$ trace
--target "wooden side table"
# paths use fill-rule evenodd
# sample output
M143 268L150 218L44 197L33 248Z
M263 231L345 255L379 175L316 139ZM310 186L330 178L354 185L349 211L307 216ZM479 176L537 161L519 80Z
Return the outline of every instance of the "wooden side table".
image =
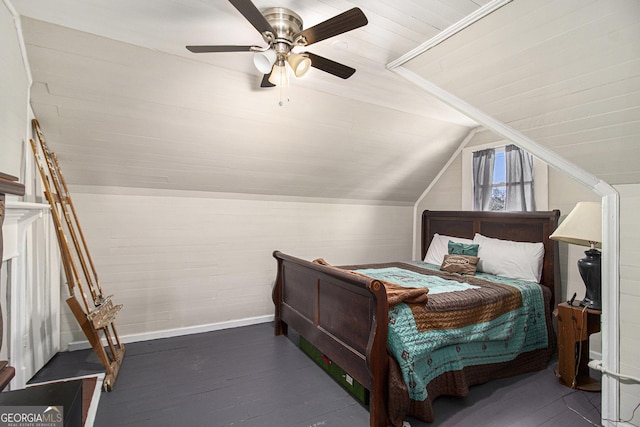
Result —
M557 311L558 329L558 368L557 373L561 383L569 387L589 391L598 391L602 388L599 381L590 377L588 365L589 359L589 336L594 333L601 332L601 311L590 309L578 305L572 306L567 303L560 303Z

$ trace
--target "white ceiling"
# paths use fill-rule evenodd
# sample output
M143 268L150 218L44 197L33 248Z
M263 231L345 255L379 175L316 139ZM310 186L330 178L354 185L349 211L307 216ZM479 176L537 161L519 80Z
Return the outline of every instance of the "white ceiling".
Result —
M226 0L57 0L19 0L14 5L20 16L34 83L31 92L33 108L70 184L117 186L406 202L415 201L445 164L475 123L388 70L385 66L489 2L484 0L396 1L287 0L254 2L259 9L276 6L292 8L304 19L305 29L357 5L369 19L369 25L310 46L307 50L358 69L347 81L314 69L282 93L278 88L259 88L261 76L248 53L191 54L184 45L231 44L263 44L261 36ZM615 152L637 149L639 76L637 0L583 0L558 3L551 0L516 0L407 64L412 70L571 158L581 166L614 182L640 182L637 163L593 161L592 156L575 157L575 146L586 144L597 152L599 141L606 140ZM579 131L589 129L596 119L613 133L579 138ZM346 42L347 48L339 48L334 42ZM281 97L290 101L278 107Z
M543 0L516 0L459 34L408 63L406 67L478 108L521 132L610 184L640 184L640 9L640 0L581 0L569 1Z

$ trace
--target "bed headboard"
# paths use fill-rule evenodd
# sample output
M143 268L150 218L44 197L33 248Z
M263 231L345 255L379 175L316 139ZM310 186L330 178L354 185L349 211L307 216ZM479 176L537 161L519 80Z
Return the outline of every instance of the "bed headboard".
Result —
M548 238L556 228L560 214L560 210L533 212L497 212L475 211L434 211L424 210L422 217L422 258L423 260L434 233L472 239L476 232L488 237L508 240L526 242L542 242L545 250L541 283L552 290L552 305L555 298L555 283L560 284L558 251L557 242Z

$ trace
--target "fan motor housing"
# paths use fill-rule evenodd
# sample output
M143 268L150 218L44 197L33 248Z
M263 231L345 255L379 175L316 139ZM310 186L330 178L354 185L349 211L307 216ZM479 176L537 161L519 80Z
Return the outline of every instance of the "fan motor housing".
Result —
M303 21L301 17L290 9L279 7L275 7L264 10L262 13L265 18L276 32L275 37L274 46L277 52L288 52L293 44L293 36L303 30ZM269 42L266 37L265 36L265 41Z

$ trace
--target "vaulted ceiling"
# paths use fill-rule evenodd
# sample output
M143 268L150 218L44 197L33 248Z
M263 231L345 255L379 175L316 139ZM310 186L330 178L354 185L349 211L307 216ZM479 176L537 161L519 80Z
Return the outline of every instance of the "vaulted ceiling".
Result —
M227 0L112 0L22 0L14 2L20 18L32 74L31 104L52 150L57 153L69 184L115 186L405 202L416 201L476 123L388 69L387 65L491 2L483 0L376 1L306 0L253 1L258 8L287 7L302 16L305 29L351 8L360 7L368 18L368 25L310 46L307 50L357 69L347 81L315 69L286 88L259 88L262 75L254 68L251 53L192 54L184 45L240 44L265 45L260 35ZM640 170L625 152L638 154L640 78L638 3L634 0L584 0L567 2L515 0L403 65L573 160L579 165L613 183L640 182ZM602 162L603 149L621 154L619 160Z

